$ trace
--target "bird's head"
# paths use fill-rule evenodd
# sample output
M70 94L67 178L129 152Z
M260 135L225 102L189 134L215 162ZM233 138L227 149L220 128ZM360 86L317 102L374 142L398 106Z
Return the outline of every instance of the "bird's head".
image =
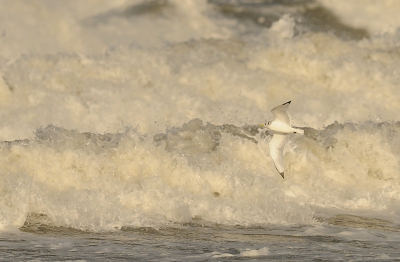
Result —
M263 128L267 126L270 126L271 122L271 121L266 122L268 123L260 124L260 128Z

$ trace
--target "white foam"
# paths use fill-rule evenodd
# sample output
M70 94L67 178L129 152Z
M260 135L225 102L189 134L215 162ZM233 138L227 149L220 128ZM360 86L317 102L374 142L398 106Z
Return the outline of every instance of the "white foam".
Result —
M252 257L267 256L271 253L270 252L267 246L259 249L247 249L243 251L241 251L238 255L234 254L226 253L215 252L211 253L212 257L215 258L239 257Z
M256 28L257 34L246 30L246 25L222 16L205 1L173 1L159 7L160 16L150 10L135 16L134 6L143 2L86 1L79 5L56 5L49 1L32 2L4 1L0 3L0 15L5 18L0 29L2 48L0 52L0 140L29 139L21 142L2 143L0 153L0 223L4 228L22 226L27 215L34 213L45 214L54 225L97 230L118 228L126 225L143 226L200 221L233 225L282 224L314 224L313 207L324 207L353 210L379 210L386 216L391 212L398 217L398 202L400 198L397 123L399 109L399 62L397 48L399 34L396 30L376 35L370 39L345 41L330 33L319 32L296 35L294 18L285 15L270 28ZM229 125L238 128L246 124L255 125L272 118L270 108L289 99L293 100L291 110L296 126L306 126L325 131L316 137L302 137L287 146L285 157L287 174L284 182L276 173L268 154L267 143L258 136L258 145L239 133L224 131L219 136L206 126L208 121L216 126ZM50 124L55 125L45 130L35 139L34 131ZM105 142L96 135L107 133L106 138L119 143ZM164 137L154 142L153 135L162 132ZM325 128L336 121L349 124L343 128L339 123ZM378 17L378 24L383 24L385 19Z
M357 0L349 2L341 0L337 1L319 0L317 1L322 4L330 10L334 12L343 22L353 27L367 29L372 34L376 34L393 31L400 27L400 17L397 15L400 10L400 4L398 1L386 0L379 1L369 0Z
M270 252L267 246L263 248L252 250L246 250L241 252L240 255L244 257L252 257L265 256L269 255Z

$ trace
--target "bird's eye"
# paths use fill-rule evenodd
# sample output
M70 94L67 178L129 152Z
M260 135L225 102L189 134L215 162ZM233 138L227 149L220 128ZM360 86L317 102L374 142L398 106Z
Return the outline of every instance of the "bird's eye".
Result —
M268 127L271 123L269 120L267 123Z

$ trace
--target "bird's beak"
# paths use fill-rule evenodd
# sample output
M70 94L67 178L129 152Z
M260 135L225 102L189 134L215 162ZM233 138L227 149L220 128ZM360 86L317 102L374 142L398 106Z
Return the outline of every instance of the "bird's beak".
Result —
M260 128L264 128L265 126L265 124L260 124L259 126Z

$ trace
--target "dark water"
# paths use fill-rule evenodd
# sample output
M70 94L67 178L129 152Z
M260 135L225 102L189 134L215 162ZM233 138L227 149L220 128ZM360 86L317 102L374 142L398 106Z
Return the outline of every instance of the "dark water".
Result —
M353 40L368 38L368 33L365 29L359 28L353 28L343 23L329 10L312 0L274 0L250 1L209 0L219 12L225 15L239 20L244 22L249 21L256 25L269 27L275 22L279 20L284 14L289 14L295 19L296 23L295 29L297 34L308 32L329 32L343 39Z
M282 226L256 227L232 227L213 225L190 224L158 229L152 228L123 228L114 232L96 233L84 232L72 229L51 227L43 225L25 225L20 232L10 233L3 233L0 237L1 246L0 251L1 261L25 261L29 260L50 261L80 260L91 261L267 261L334 261L338 260L355 261L386 261L400 259L400 253L398 249L400 239L397 235L400 230L386 221L345 215L340 215L325 220L333 223L316 226Z

